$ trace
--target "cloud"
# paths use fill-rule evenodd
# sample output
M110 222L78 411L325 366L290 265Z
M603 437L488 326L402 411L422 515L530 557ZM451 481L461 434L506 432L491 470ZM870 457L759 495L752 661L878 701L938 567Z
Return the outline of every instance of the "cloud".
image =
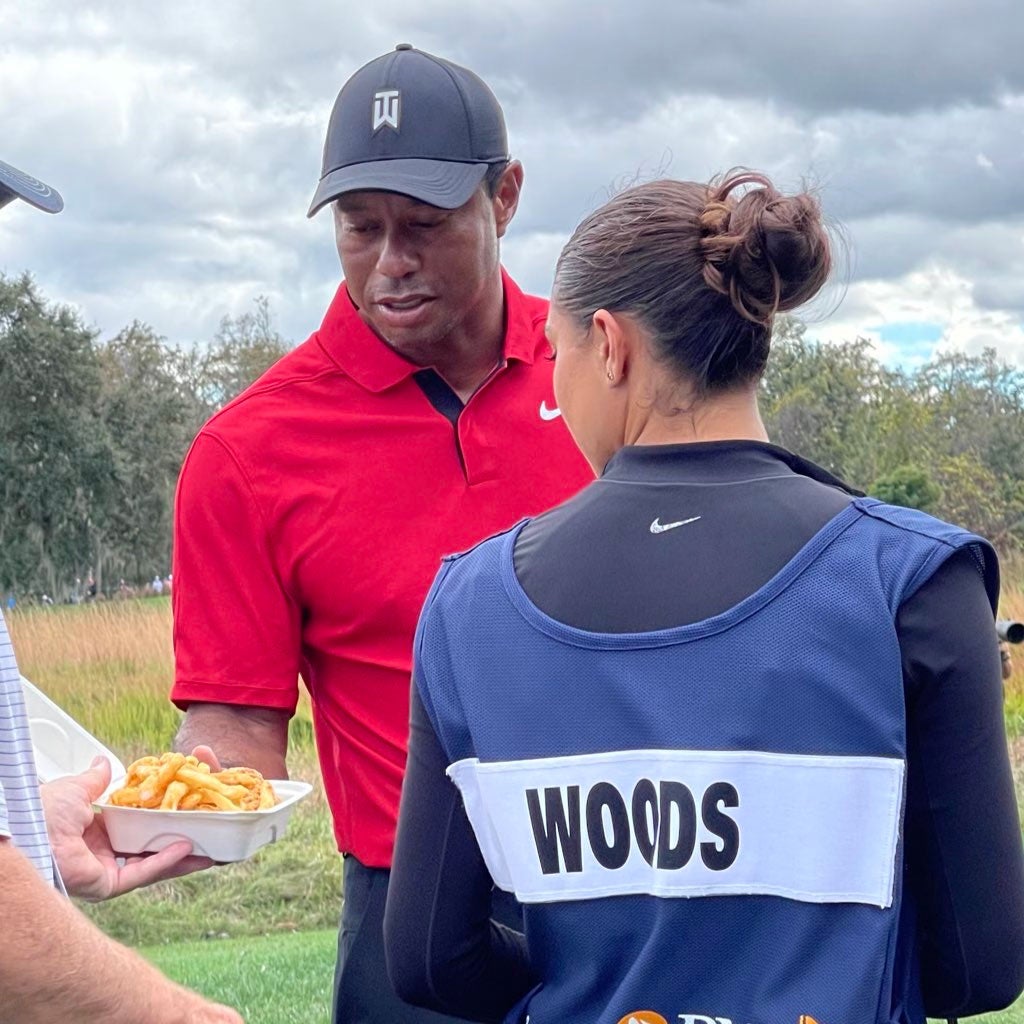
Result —
M286 5L184 2L160 8L125 0L73 5L44 0L28 5L0 0L5 35L0 63L1 157L58 187L68 203L58 219L8 207L0 218L0 267L15 273L28 266L50 298L74 302L107 335L138 316L182 343L212 336L222 315L243 313L257 294L267 294L284 334L302 339L319 321L340 275L328 216L306 221L305 210L316 183L327 116L341 83L359 66L403 40L467 63L490 83L505 107L513 150L526 164L525 196L504 247L505 261L526 289L546 293L558 251L578 220L624 183L663 174L699 180L738 163L765 169L785 188L819 182L826 212L844 225L853 254L847 298L835 320L848 334L906 321L942 323L945 345L996 336L1015 353L1012 325L1024 319L1024 34L1024 18L1017 0L907 0L899 4L826 5L808 0L695 0L687 5L618 0L585 8L565 1L400 0L375 8L295 0ZM948 304L947 288L970 296L959 320L932 312Z
M772 97L792 109L817 113L860 109L896 113L991 102L999 93L1024 90L1024 65L1020 60L1024 31L1018 0L983 0L967 6L952 0L903 0L899 3L822 4L816 0L701 0L679 5L647 0L588 6L565 0L521 0L469 5L452 0L425 5L410 17L411 27L458 48L465 59L474 58L489 76L550 97L553 106L575 110L602 122L634 119L639 111L671 94L712 94L731 99Z
M1024 365L1024 318L1008 311L987 309L978 302L974 282L946 266L934 262L903 276L887 280L863 280L851 286L841 307L826 321L811 325L808 333L822 341L838 342L864 336L874 343L877 355L889 364L911 366L924 362L941 352L956 349L975 354L992 347L1002 359Z

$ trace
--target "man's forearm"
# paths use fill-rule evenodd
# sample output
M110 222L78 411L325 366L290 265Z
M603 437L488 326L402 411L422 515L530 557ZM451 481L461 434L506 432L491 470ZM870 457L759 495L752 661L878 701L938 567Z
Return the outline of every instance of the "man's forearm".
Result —
M198 745L210 746L223 768L243 766L257 769L268 779L287 779L286 757L289 714L275 709L205 703L194 703L189 707L175 740L175 749L189 754Z
M168 980L145 960L106 937L40 877L25 857L7 840L0 840L0 909L5 925L0 931L0 1021L21 1024L50 1024L54 1021L72 1020L85 1024L181 1024L190 1020L214 1020L205 1014L205 1000Z

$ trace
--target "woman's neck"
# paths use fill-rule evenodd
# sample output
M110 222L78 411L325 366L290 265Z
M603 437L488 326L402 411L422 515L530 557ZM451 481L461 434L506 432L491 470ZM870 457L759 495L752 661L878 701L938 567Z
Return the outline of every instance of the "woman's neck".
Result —
M751 440L767 442L769 439L759 412L755 388L721 394L671 411L664 411L659 403L644 407L635 407L631 422L627 423L626 443L638 445L674 444L727 440Z

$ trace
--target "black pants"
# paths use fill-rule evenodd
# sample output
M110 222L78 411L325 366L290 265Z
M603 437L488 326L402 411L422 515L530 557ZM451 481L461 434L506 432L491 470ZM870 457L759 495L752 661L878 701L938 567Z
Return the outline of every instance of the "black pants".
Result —
M344 897L338 943L338 957L334 980L333 1024L466 1024L462 1020L411 1006L401 1001L394 992L387 974L383 940L383 922L390 871L383 869L368 868L351 855L344 858ZM497 917L503 924L522 929L521 913L511 896L496 891L496 896L508 898L495 907Z

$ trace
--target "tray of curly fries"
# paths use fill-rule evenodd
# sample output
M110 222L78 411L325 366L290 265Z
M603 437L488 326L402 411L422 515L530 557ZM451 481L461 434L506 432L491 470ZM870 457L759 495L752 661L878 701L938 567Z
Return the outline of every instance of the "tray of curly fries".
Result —
M184 837L192 842L194 854L225 862L244 860L261 847L280 838L297 803L312 791L309 783L287 780L266 780L257 770L243 767L212 771L210 766L191 755L166 753L139 758L128 766L124 779L115 781L95 806L101 813L113 850L123 854L155 852Z

